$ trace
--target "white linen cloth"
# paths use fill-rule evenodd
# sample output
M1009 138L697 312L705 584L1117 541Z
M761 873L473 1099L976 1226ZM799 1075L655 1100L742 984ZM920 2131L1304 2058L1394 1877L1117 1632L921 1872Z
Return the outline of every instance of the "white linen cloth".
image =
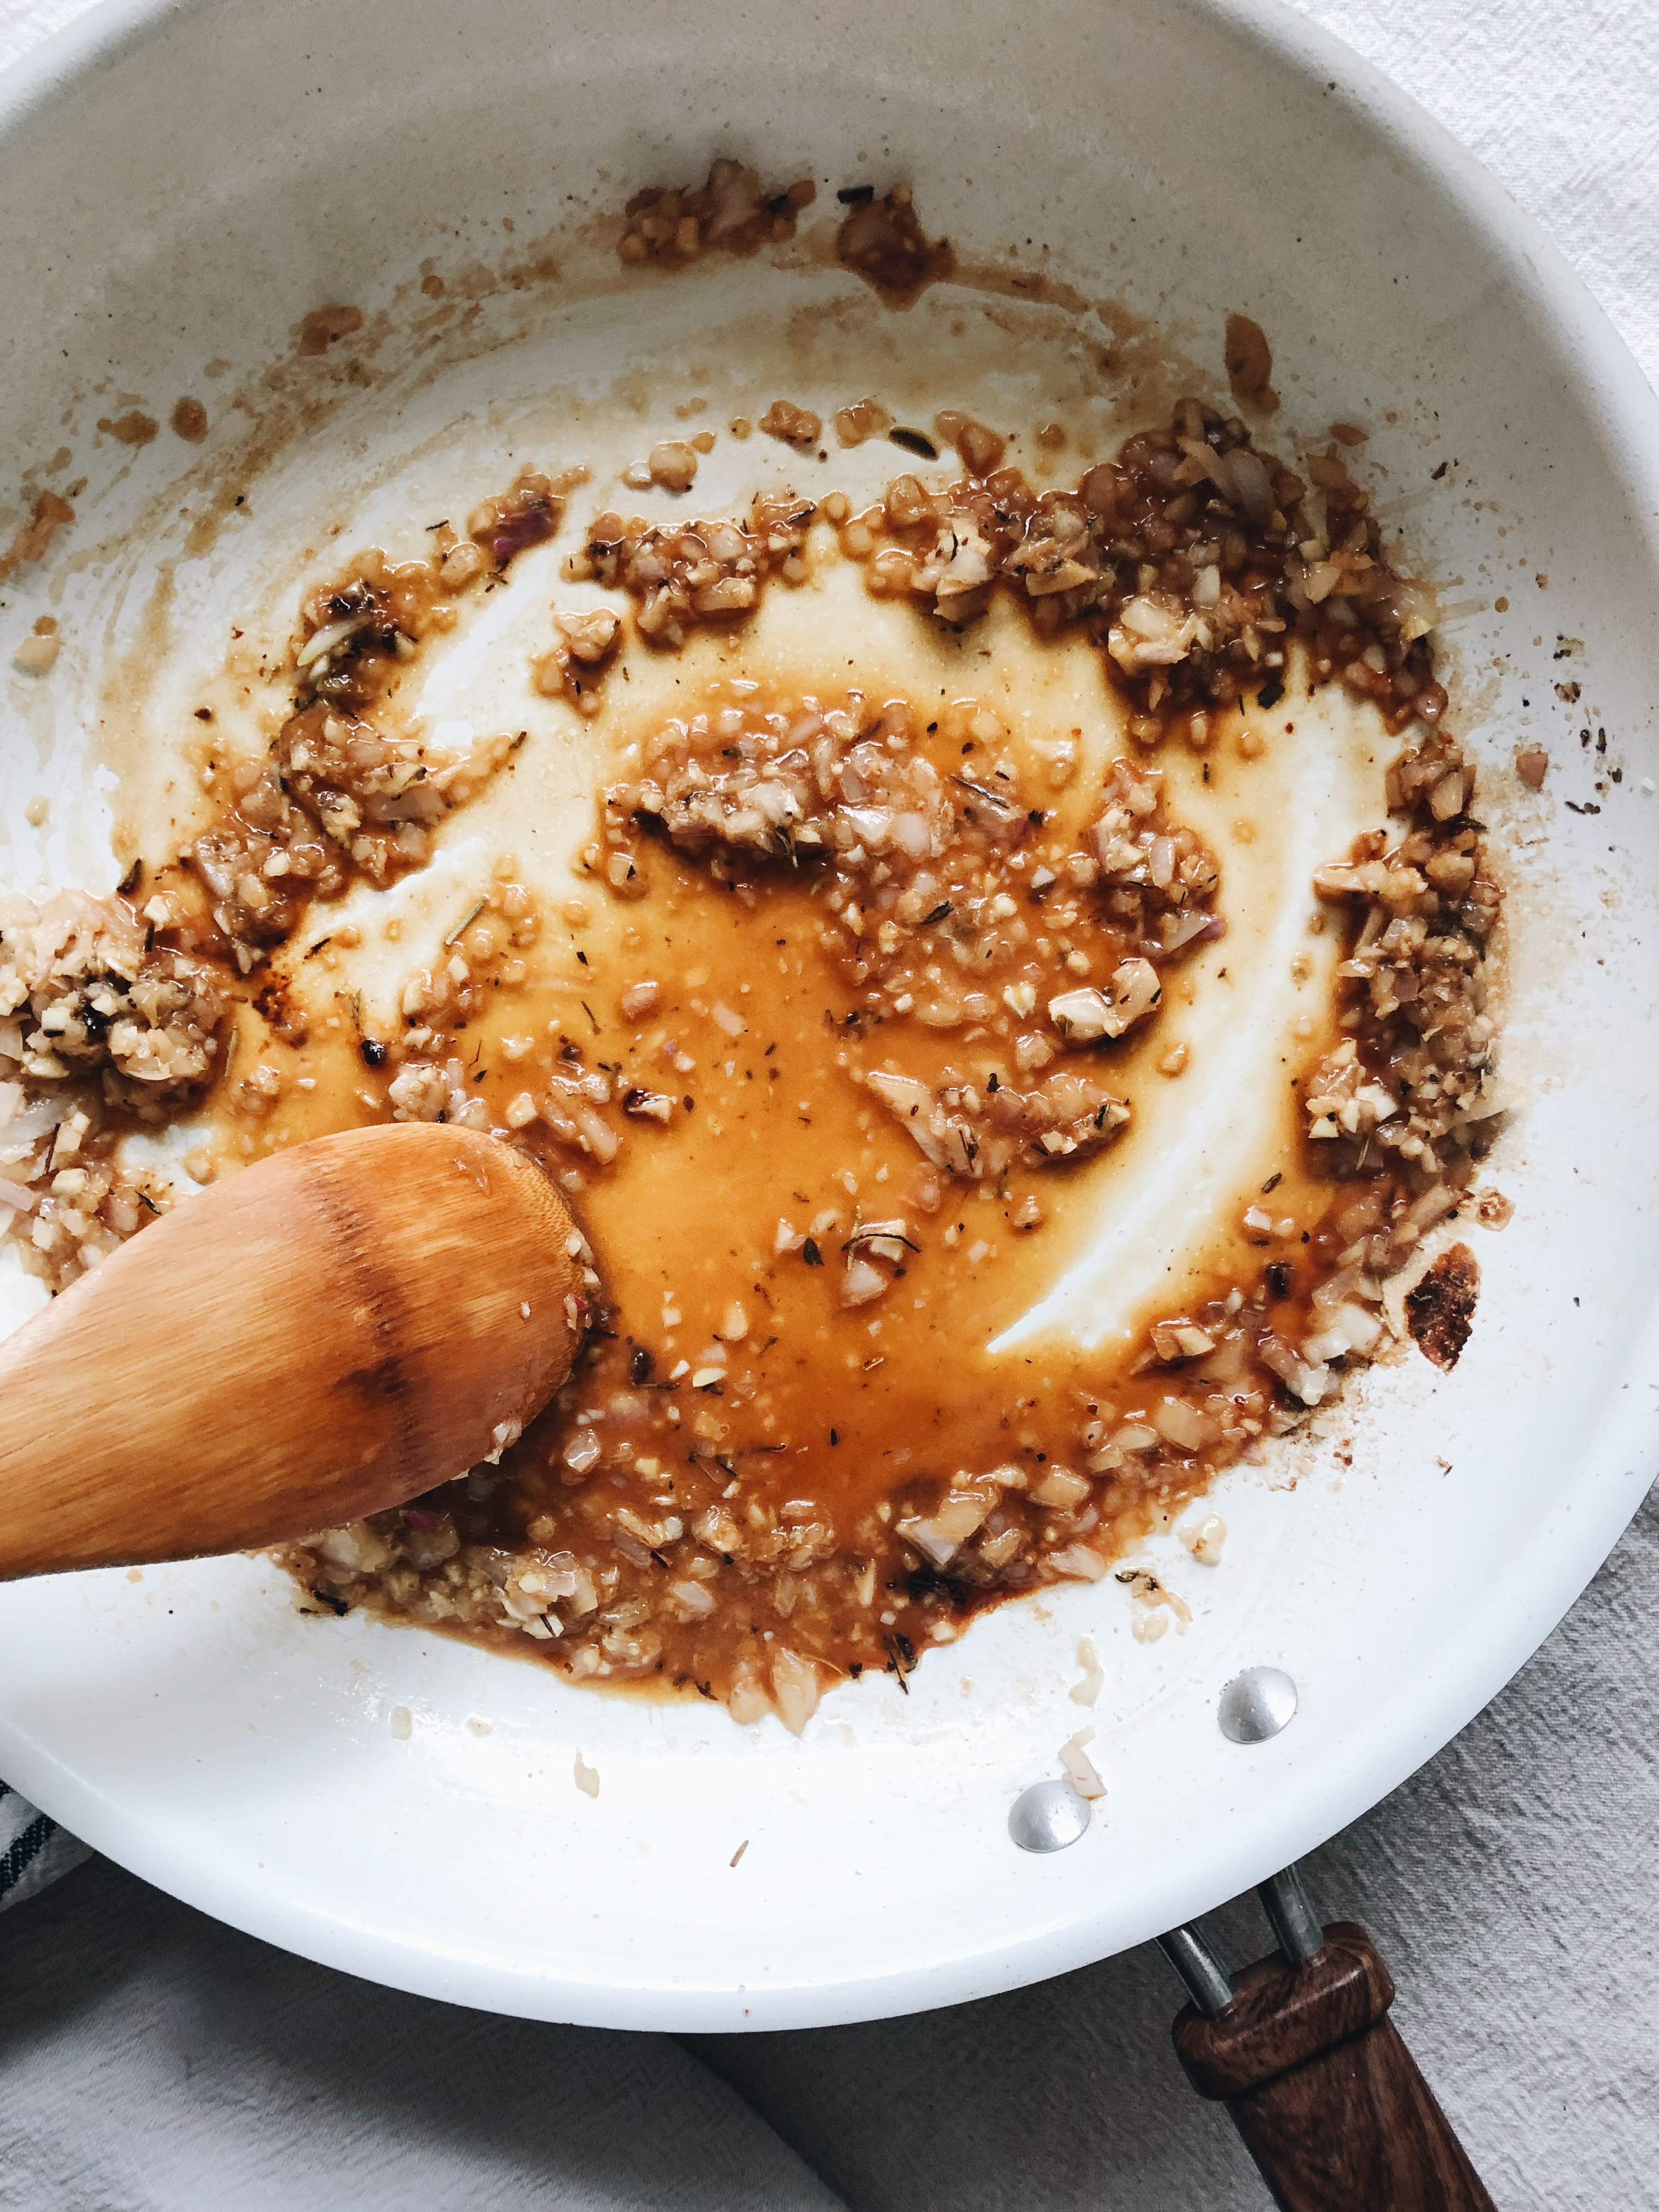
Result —
M399 1996L302 1962L218 1925L102 1862L40 1896L87 1852L0 1785L0 1905L29 1903L0 1920L0 2206L7 2212L277 2212L348 2202L359 2212L766 2209L766 2212L1061 2212L1061 2208L1261 2212L1267 2197L1223 2117L1186 2089L1167 2040L1180 1994L1157 1954L1145 1949L1029 1991L906 2021L808 2033L687 2040L531 2026ZM1370 1926L1401 1987L1395 2014L1493 2193L1510 2212L1623 2212L1653 2203L1659 2152L1659 1915L1650 1840L1659 1830L1659 1507L1651 1498L1595 1584L1533 1662L1453 1746L1304 1868L1316 1908ZM1659 386L1659 0L1298 0L1432 111L1553 233ZM88 0L0 0L0 69L86 9ZM1237 1963L1270 1948L1253 1909L1237 1905L1209 1924Z

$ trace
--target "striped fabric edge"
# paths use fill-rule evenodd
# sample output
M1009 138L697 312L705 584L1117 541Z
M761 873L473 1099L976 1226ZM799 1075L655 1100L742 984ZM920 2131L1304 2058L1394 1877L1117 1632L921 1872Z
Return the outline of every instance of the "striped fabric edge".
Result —
M0 1912L28 1899L92 1856L90 1850L3 1783L0 1783Z

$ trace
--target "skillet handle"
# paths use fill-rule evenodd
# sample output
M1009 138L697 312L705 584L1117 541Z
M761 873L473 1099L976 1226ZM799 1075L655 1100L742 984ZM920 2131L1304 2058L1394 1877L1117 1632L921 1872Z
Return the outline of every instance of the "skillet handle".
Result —
M1395 1992L1388 1969L1364 1930L1343 1922L1324 1929L1324 1948L1296 1966L1277 1953L1238 1976L1231 2001L1213 2015L1187 2005L1173 2025L1174 2047L1199 2094L1224 2103L1283 2212L1496 2212L1488 2195L1388 2014Z

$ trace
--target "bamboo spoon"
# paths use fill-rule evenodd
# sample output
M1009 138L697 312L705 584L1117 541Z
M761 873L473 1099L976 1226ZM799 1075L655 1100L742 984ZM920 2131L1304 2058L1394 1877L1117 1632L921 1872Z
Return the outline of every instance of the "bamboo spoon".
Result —
M403 1502L480 1462L539 1408L565 1378L580 1337L581 1262L567 1249L573 1225L559 1194L532 1161L487 1135L432 1124L374 1127L307 1142L237 1174L166 1214L0 1346L0 1577L209 1554L288 1540Z

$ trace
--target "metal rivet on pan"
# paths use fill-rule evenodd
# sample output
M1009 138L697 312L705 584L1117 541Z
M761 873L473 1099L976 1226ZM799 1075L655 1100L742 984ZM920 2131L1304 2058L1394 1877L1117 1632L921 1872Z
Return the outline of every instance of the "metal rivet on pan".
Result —
M1244 1670L1227 1682L1220 1695L1218 1715L1220 1729L1228 1740L1237 1744L1256 1744L1273 1737L1289 1723L1297 1710L1298 1696L1295 1680L1280 1668L1258 1665Z
M1008 1814L1008 1830L1012 1841L1023 1850L1043 1854L1060 1850L1076 1841L1088 1830L1091 1808L1065 1779L1053 1778L1031 1784L1017 1797Z

